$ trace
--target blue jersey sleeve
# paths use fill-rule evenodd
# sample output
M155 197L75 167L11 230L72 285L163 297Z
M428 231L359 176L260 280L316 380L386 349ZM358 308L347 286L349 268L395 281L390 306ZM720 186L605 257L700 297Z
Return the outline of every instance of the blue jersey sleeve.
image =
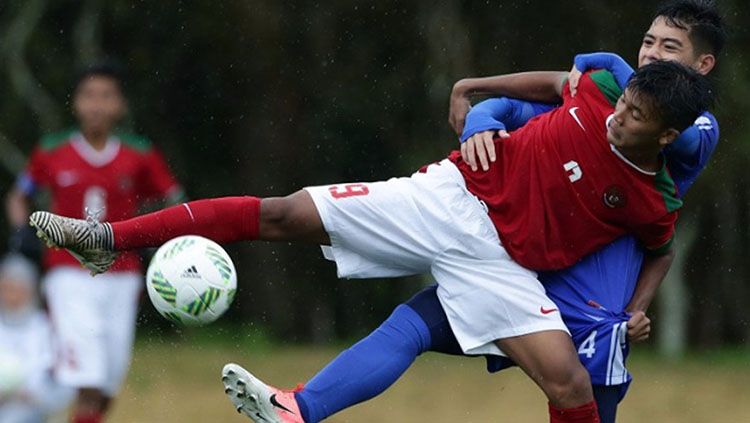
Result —
M466 123L460 139L462 143L476 133L489 130L495 130L516 129L522 126L533 117L550 110L556 106L549 104L530 102L503 97L499 98L492 98L481 102L472 107L466 118Z
M583 54L576 55L574 62L577 69L582 73L591 69L604 69L608 70L612 73L620 88L623 90L634 71L633 68L618 55L612 53L599 52L595 53Z
M667 165L679 191L679 195L683 196L692 185L709 160L717 144L719 136L719 126L714 116L710 112L705 112L695 121L692 126L683 131L675 141L664 149Z

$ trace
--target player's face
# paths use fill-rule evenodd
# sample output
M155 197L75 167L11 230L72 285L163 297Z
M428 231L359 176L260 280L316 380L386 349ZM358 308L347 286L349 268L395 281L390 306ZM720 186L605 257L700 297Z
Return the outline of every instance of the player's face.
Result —
M121 92L119 84L115 79L105 76L91 76L80 83L74 97L74 111L83 130L98 133L109 133L126 111L126 104Z
M643 38L637 62L640 67L658 60L672 60L693 68L700 73L707 74L714 66L714 56L709 54L698 54L695 49L687 30L675 26L669 25L663 17L657 17Z
M652 110L650 104L633 93L630 89L626 89L617 102L613 116L608 122L607 135L608 141L613 145L621 149L646 149L651 150L658 147L662 147L672 141L664 136L671 135L671 131L665 130L662 122Z

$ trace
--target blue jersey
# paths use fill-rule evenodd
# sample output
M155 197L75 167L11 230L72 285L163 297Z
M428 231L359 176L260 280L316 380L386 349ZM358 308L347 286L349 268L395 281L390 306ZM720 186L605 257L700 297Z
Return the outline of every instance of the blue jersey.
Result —
M622 385L624 390L631 378L624 365L628 352L626 323L629 317L624 310L632 297L643 261L644 253L633 236L624 236L597 252L586 257L570 268L561 271L540 273L539 278L545 286L548 296L558 305L562 317L570 331L582 362L588 370L595 385ZM712 114L705 112L664 151L668 168L678 188L680 196L684 195L708 161L717 143L719 134L718 125ZM544 106L517 100L504 101L493 99L478 104L468 113L462 141L478 131L519 127ZM607 68L615 75L618 83L624 86L633 71L619 56L604 53L576 56L576 66L582 71L591 68ZM494 365L490 362L489 369L496 370L505 367L502 363ZM505 117L511 119L500 125L492 125Z

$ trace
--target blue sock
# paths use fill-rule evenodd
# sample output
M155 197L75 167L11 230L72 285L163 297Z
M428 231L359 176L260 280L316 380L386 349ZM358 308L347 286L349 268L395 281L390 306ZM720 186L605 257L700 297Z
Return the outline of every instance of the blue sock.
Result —
M601 385L593 385L593 390L600 418L601 423L615 423L617 407L621 398L621 389L622 385L605 386Z
M393 384L413 362L416 357L430 348L430 331L420 316L411 307L402 304L397 307L391 315L379 328L350 348L340 354L305 385L303 390L295 394L304 422L317 422L341 410L376 396Z

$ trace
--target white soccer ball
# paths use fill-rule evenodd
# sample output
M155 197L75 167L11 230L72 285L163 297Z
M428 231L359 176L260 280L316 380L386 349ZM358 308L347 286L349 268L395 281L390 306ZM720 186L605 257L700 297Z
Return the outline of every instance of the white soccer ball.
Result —
M232 260L223 248L215 242L200 236L189 235L175 238L167 242L158 249L151 261L147 271L147 289L151 302L161 315L177 324L200 325L213 322L227 310L233 300L236 290L236 272Z

